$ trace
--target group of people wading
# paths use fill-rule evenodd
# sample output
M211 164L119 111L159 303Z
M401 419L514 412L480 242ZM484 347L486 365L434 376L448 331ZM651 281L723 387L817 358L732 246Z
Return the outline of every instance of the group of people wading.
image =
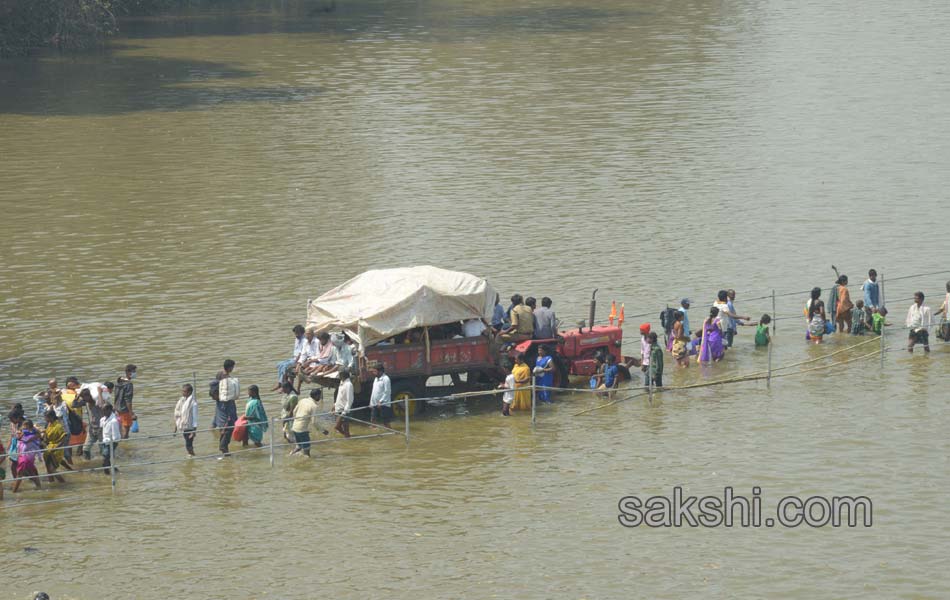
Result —
M31 418L19 402L9 411L10 433L6 448L0 438L0 482L7 477L4 466L9 459L15 493L26 479L39 489L41 482L36 460L43 460L47 481L63 481L62 472L75 470L77 457L90 462L97 447L102 463L95 469L110 473L116 448L138 427L132 401L137 367L130 363L116 381L80 383L77 377L68 377L63 388L52 378L43 391L35 395L36 409ZM636 367L642 369L644 386L663 387L664 356L669 353L678 367L688 367L692 356L700 363L717 363L733 345L740 326L757 326L754 342L758 348L770 345L769 327L773 317L765 313L757 322L736 312L736 290L720 290L697 331L691 331L689 320L690 299L683 297L678 308L665 310L660 319L665 336L664 345L650 323L640 324L640 354L620 364L612 353L596 356L597 365L589 386L607 395ZM343 333L316 334L297 324L293 357L278 364L278 382L272 391L280 390L282 435L293 448L291 454L310 455L312 431L330 434L318 424L323 391L317 387L301 398L298 394L300 383L312 377L333 375L338 381L332 411L336 431L349 438L354 398L353 376L356 365L354 342ZM507 310L496 300L490 324L476 319L432 330L433 334L448 337L492 336L507 346L526 340L537 340L537 356L532 367L524 353L514 353L514 364L502 384L502 414L531 410L533 380L539 402L550 403L556 368L557 321L550 298L543 297L539 308L534 298L514 294ZM837 278L825 301L820 287L813 288L803 308L807 340L817 344L830 334L848 335L881 334L889 324L881 286L874 268L861 286L862 298L852 301L848 277L835 271ZM221 460L229 455L232 441L261 448L269 422L258 385L248 386L243 414L239 417L236 404L242 395L233 360L228 359L209 387L215 404L213 424ZM950 342L950 280L942 304L936 312L924 304L924 292L917 291L906 315L907 349L910 353L918 343L929 353L931 332L937 316L944 315L936 336ZM375 362L366 365L373 378L369 404L369 424L389 427L392 417L392 384L383 364ZM185 383L173 413L174 431L183 436L187 456L195 457L194 442L198 428L198 404L193 386ZM419 333L412 330L380 344L418 343Z

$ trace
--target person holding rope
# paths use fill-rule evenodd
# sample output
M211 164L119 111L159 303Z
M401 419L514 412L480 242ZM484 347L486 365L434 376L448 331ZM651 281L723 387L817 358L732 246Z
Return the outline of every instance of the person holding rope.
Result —
M314 388L309 395L295 402L292 415L293 419L290 430L295 447L291 450L290 455L301 453L308 457L310 456L311 439L310 432L312 427L316 424L316 420L319 410L317 404L322 398L322 390Z
M232 376L232 372L236 365L235 361L228 359L223 362L223 370L217 374L218 386L218 397L215 401L216 405L213 427L219 430L219 449L223 456L217 458L222 461L224 457L230 456L229 448L234 426L237 420L236 407L236 402L240 394L240 386L238 378Z
M175 433L181 433L184 439L186 452L189 458L195 456L193 445L198 424L198 405L194 395L194 390L192 384L183 384L181 391L181 396L177 403L174 411Z
M930 353L929 340L929 328L931 327L933 319L931 309L923 304L925 296L922 291L917 291L914 295L914 302L909 308L906 320L906 325L909 329L908 340L908 352L913 353L914 346L919 343L923 345L925 353Z
M352 407L354 396L354 390L350 375L349 370L345 369L340 371L340 378L341 382L337 392L334 408L337 418L335 429L346 438L350 438L348 415Z
M391 381L385 370L385 365L380 362L375 362L369 366L370 370L374 377L371 395L369 404L371 410L370 421L375 425L378 419L382 420L384 427L390 428L390 423L393 417L393 411L391 407Z
M108 474L110 471L121 436L121 426L112 405L107 403L102 410L103 415L100 421L100 425L103 440L100 446L101 453L103 458L102 467L102 472Z

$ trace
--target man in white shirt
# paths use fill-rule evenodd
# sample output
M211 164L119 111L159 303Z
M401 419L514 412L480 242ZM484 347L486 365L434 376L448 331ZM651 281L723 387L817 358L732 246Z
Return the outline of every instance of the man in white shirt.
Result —
M303 351L305 343L305 329L301 324L296 324L293 329L295 340L292 358L284 360L278 363L277 368L278 373L277 384L271 391L276 391L280 389L284 381L290 379L295 368L299 361L300 356Z
M924 297L923 292L919 291L914 294L914 303L909 308L906 320L906 325L909 331L908 346L908 350L911 354L915 345L919 343L923 344L925 352L930 353L929 340L929 329L932 324L932 313L930 308L923 305Z
M240 394L239 378L233 376L232 372L235 367L235 361L228 359L223 363L223 370L217 374L218 386L218 397L216 401L215 416L212 426L219 430L219 449L223 455L218 460L230 455L229 446L237 418L236 402Z
M337 419L335 429L342 434L346 438L350 437L348 420L347 416L352 407L354 396L354 389L350 377L349 371L343 369L340 373L340 385L337 391L336 400L334 406L334 411L337 415Z
M377 363L369 367L375 378L373 384L370 400L371 416L371 423L377 423L377 418L381 419L385 428L390 428L390 423L393 416L393 412L391 406L391 382L389 377L385 371L385 366L381 363Z
M300 351L296 358L295 365L295 369L298 374L308 366L312 362L316 359L320 352L320 344L315 334L311 331L306 331L305 335L302 341Z
M102 431L102 442L100 446L103 459L102 467L105 472L109 472L118 443L122 436L120 425L115 413L111 404L106 404L102 410L103 416L100 420L100 427Z
M481 319L468 319L462 323L462 335L467 338L474 337L478 337L482 335L484 331L486 331L487 327Z
M174 413L175 427L175 433L182 433L184 439L186 451L190 458L195 456L193 445L198 424L198 405L194 395L194 390L192 384L186 384L182 387L181 396L176 405Z
M107 404L111 403L114 386L113 382L106 382L103 384L95 382L93 383L87 383L80 385L80 393L85 389L89 390L93 400L92 404L88 405L89 416L86 441L83 446L83 453L86 460L90 460L93 444L102 442L102 432L100 426L100 421L102 417L102 408Z

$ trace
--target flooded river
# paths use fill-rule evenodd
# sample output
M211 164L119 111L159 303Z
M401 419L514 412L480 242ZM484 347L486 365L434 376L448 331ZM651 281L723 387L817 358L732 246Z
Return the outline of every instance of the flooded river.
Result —
M142 436L169 432L179 384L197 377L200 399L223 358L234 358L242 383L271 387L274 364L292 350L291 326L305 318L306 300L369 268L430 264L484 275L502 292L551 297L565 326L585 317L591 291L597 287L602 319L611 300L625 303L628 320L627 353L638 352L635 325L688 295L695 329L719 288L736 288L738 312L756 318L772 309L767 295L831 285L833 263L858 284L871 266L882 272L894 322L902 327L911 294L920 288L936 310L948 274L900 278L945 270L950 109L950 5L921 2L868 2L856 7L813 1L645 2L339 0L334 3L268 2L222 12L128 21L106 52L75 56L48 54L0 62L0 387L5 407L40 390L51 375L102 382L129 361L139 365L136 394ZM876 358L802 376L661 394L652 406L642 397L582 415L597 399L567 394L541 409L535 429L524 414L502 419L490 401L436 407L412 424L411 444L396 436L319 445L310 461L252 452L227 461L188 461L122 469L115 495L106 476L80 473L63 486L6 494L1 511L3 597L22 598L41 588L55 598L416 598L947 597L947 523L950 348L935 340L933 355L903 353L898 330L883 368ZM758 485L767 511L783 496L866 495L874 502L872 528L623 528L617 519L621 496L671 494L675 485L694 495L721 494L726 485L747 496ZM783 366L847 348L853 338L807 348L798 316L805 295L779 296L773 362ZM677 372L668 364L666 382L678 385L764 370L768 359L743 330L723 364ZM179 438L133 444L119 455L120 464L184 457ZM852 359L878 348L872 343L837 356ZM199 454L214 453L211 434L201 435ZM269 415L279 414L276 396L264 396Z

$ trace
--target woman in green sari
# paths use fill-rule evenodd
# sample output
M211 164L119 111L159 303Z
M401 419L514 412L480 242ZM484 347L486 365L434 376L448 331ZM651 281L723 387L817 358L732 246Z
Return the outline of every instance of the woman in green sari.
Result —
M259 388L255 384L248 387L248 394L249 398L246 407L244 415L247 420L248 439L254 443L257 448L262 446L263 435L268 429L268 419L260 398ZM246 440L244 446L248 445Z

